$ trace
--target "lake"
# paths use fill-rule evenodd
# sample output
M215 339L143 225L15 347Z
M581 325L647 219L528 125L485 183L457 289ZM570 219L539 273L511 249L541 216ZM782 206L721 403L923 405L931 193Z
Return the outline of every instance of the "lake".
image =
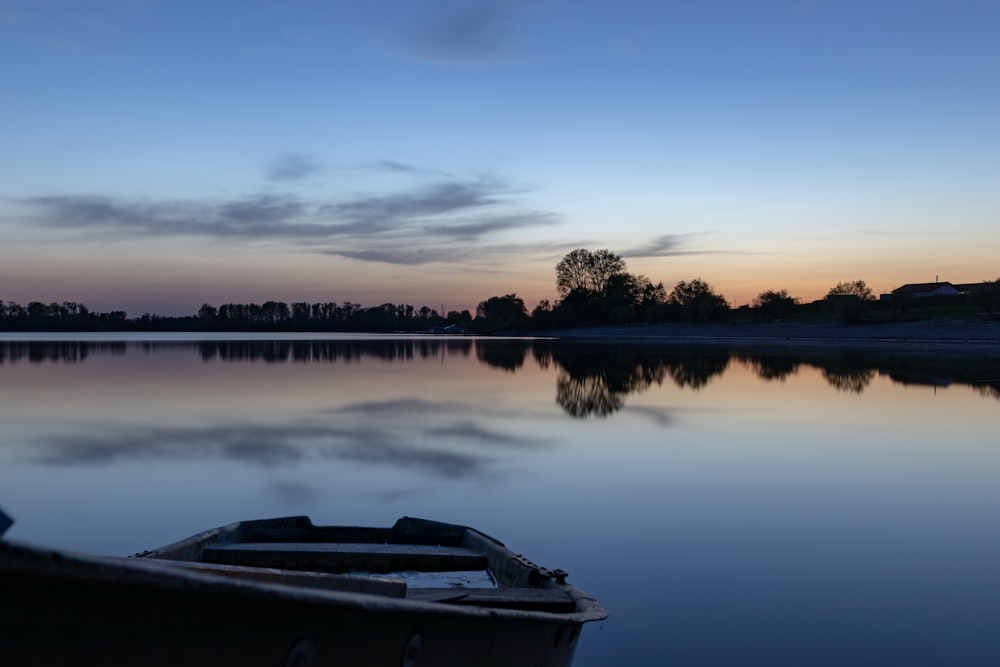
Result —
M829 348L775 349L430 337L133 335L99 336L35 334L0 338L0 506L17 521L6 536L38 545L122 555L161 545L214 526L247 519L307 513L316 523L388 525L404 514L475 526L544 566L569 571L569 580L603 602L612 617L585 628L574 665L1000 665L1000 356Z

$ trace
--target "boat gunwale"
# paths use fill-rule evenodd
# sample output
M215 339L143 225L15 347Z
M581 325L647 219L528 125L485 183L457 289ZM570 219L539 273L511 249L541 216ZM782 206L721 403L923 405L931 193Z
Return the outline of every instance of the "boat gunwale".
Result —
M266 598L306 604L329 605L369 612L388 612L430 614L438 616L453 616L532 620L562 623L581 623L603 619L607 615L599 604L596 609L586 605L576 611L564 613L451 604L349 591L323 590L273 582L264 582L235 579L226 576L165 565L159 561L128 557L101 556L40 549L7 541L0 541L0 564L9 571L28 573L55 574L62 579L126 584L196 592L200 595L239 596Z
M370 536L372 544L407 537L422 540L417 542L399 541L400 544L434 544L415 530L425 527L432 538L437 537L484 555L490 563L490 568L505 571L493 573L510 584L501 588L554 588L567 594L576 607L573 611L560 612L471 605L458 605L403 597L397 598L367 593L327 590L320 591L273 582L252 582L251 587L302 600L311 599L321 602L339 601L368 609L417 611L423 613L473 615L580 623L602 620L608 617L608 612L597 600L564 580L565 573L546 569L513 552L501 541L475 528L403 516L391 528L359 526L315 526L307 515L236 522L202 531L191 536L155 549L135 554L127 560L139 562L154 559L202 562L202 553L206 547L237 543L249 535L257 537L271 526L279 529L349 535L358 534ZM207 578L206 583L234 583L218 575L194 573Z

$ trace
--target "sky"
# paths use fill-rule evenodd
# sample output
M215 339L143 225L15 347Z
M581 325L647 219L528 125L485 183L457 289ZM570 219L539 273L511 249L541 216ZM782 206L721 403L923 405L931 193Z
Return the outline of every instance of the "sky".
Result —
M701 277L736 307L773 288L810 302L838 283L863 279L878 294L912 282L975 282L1000 278L1000 4L994 0L675 0L216 0L0 0L0 301L82 302L92 309L189 316L203 303L283 301L397 303L460 311L498 294L517 293L531 310L540 299L557 300L554 265L573 248L608 249L624 257L629 271L667 286Z

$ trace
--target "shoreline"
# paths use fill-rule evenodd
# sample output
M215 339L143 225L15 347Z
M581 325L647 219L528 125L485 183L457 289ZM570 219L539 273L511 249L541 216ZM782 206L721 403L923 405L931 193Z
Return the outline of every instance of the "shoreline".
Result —
M916 321L849 325L833 322L811 323L782 322L768 323L727 323L707 324L671 323L654 325L591 327L531 333L563 340L586 341L618 341L684 344L771 346L780 347L794 346L903 348L908 349L925 348L988 351L1000 354L1000 322L971 319L942 319Z

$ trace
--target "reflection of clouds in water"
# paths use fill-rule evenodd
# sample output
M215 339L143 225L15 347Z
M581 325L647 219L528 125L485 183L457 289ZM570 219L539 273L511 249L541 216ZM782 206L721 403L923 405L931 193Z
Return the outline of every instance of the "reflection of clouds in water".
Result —
M527 417L534 419L559 419L543 406L533 410L520 404L516 413L500 405L483 403L470 403L459 401L436 401L414 398L402 398L359 403L330 409L328 413L343 415L361 414L377 419L381 422L386 419L415 418L428 418L440 424L443 418L458 418L461 423L468 422L470 414L494 420L516 420L521 423ZM517 444L518 438L508 436L511 444ZM518 423L511 421L514 426Z
M321 496L321 490L309 484L295 480L279 480L272 482L270 486L274 494L290 505L302 505L315 500Z
M353 461L369 464L422 469L444 477L477 476L498 460L497 448L527 448L544 446L544 440L485 426L469 417L477 407L456 402L438 402L404 399L357 404L328 411L336 415L336 423L306 419L287 424L273 425L238 424L203 427L124 427L106 432L54 436L44 439L33 448L32 462L57 466L94 465L124 460L185 462L214 459L244 462L265 467L289 466L312 459ZM286 494L315 493L304 488L294 489L289 487Z
M381 401L371 401L330 409L331 412L348 414L353 413L382 417L398 417L404 415L436 414L441 415L468 414L470 406L458 401L430 401L422 399L408 398L400 398Z
M655 423L660 426L673 426L675 422L675 417L670 410L666 408L662 408L642 406L629 406L624 408L624 412L640 415L646 417Z
M463 421L445 426L427 429L426 434L432 436L506 446L536 446L542 443L536 438L516 436L483 428L473 421Z

